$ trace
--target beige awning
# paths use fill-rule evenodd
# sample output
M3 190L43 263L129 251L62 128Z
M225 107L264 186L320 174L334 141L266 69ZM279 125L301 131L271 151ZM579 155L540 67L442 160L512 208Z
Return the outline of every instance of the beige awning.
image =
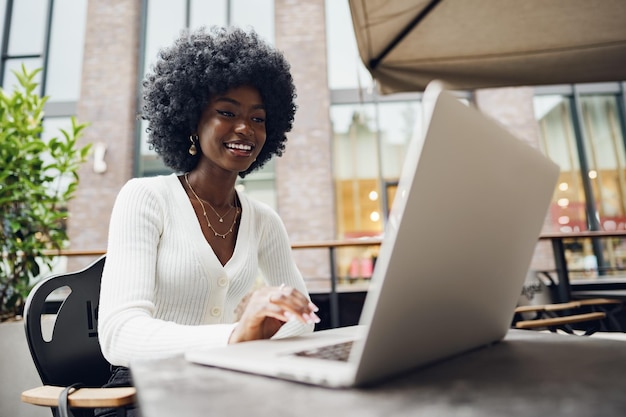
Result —
M422 91L431 79L441 79L455 89L469 89L507 86L561 84L626 80L626 0L349 0L357 42L361 58L372 75L378 82L383 93L403 91Z

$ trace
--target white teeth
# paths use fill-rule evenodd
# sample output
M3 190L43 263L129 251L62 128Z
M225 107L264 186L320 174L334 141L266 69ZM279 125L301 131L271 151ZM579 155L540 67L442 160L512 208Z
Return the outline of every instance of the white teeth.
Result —
M227 149L228 148L246 151L250 151L252 150L252 146L243 144L228 143L230 144L226 144Z

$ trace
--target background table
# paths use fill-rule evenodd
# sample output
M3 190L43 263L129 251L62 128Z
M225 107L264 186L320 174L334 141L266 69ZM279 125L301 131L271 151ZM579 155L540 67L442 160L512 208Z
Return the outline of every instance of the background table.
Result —
M356 389L328 389L192 364L179 357L156 361L137 361L131 367L143 417L199 416L214 415L235 416L315 416L319 417L342 416L412 416L421 415L444 416L603 416L624 415L626 408L626 342L577 336L550 334L531 331L511 330L504 341L419 369L376 386Z

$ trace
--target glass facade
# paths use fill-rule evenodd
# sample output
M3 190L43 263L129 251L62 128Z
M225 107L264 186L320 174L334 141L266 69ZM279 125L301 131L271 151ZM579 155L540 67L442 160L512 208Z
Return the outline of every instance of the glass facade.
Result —
M2 86L10 91L16 82L12 71L24 65L31 70L38 68L43 68L39 81L43 90L39 92L50 96L50 105L61 102L77 102L80 94L80 76L82 68L82 55L84 44L84 34L87 2L80 0L57 0L53 2L49 0L2 0L0 4L0 24L2 24L2 61L0 65L0 71L2 75ZM50 10L51 5L55 6Z
M337 239L380 235L384 230L384 221L402 165L406 144L411 135L421 132L422 125L419 93L379 97L375 94L374 83L359 59L348 4L326 0L329 74L332 101L330 112L333 129L333 165L336 191ZM623 82L577 86L559 86L536 88L535 113L540 132L540 148L561 167L561 175L544 232L558 232L596 230L626 230L626 192ZM568 260L571 269L584 271L582 276L594 275L598 269L620 267L626 263L626 250L621 239L606 239L601 242L580 239L568 243ZM370 256L367 251L360 255L353 252L341 254L338 262L341 276L354 277L357 265Z
M336 221L336 239L382 235L409 138L422 131L420 93L377 96L374 82L360 60L353 31L348 2L325 0L328 86L331 99L329 115L332 124L331 141ZM549 223L544 231L626 230L626 151L624 82L581 85L535 87L534 107L542 151L561 166L561 175L550 210ZM81 77L88 1L81 0L0 0L0 84L9 92L16 82L12 70L24 65L29 69L42 68L39 78L41 93L50 96L46 108L45 137L69 125L69 117L75 115L81 91ZM143 38L138 78L145 74L156 57L160 46L170 44L182 28L233 24L253 28L270 42L274 42L274 0L143 0ZM604 267L622 267L626 262L626 245L619 239L607 239L602 244L588 240L568 241L568 258L572 268L581 270L581 276L592 276L594 267L602 275ZM275 166L273 161L238 184L257 198L276 208ZM138 127L134 173L138 177L170 172L146 145L144 124ZM371 271L368 259L375 258L375 252L366 251L340 255L339 268L344 276L362 276Z
M421 132L422 124L420 102L416 100L406 101L359 104L334 104L330 110L333 132L333 165L336 189L337 213L337 239L362 237L372 237L381 235L384 229L384 221L387 217L408 144L412 136Z
M576 86L559 94L538 94L535 98L535 114L540 127L543 152L560 165L561 173L550 210L553 232L602 231L626 230L626 155L623 105L623 88L617 84L613 85L585 86L584 90ZM600 240L588 239L568 239L566 246L566 258L573 277L578 278L596 277L600 275L619 273L626 263L626 240L617 238Z
M2 85L6 86L7 90L11 91L16 83L13 71L18 70L22 64L29 70L43 68L44 49L46 44L46 17L49 5L47 0L37 0L15 1L8 0L6 4L4 34L2 68Z
M79 100L81 88L81 80L87 7L87 2L82 0L54 0L54 11L52 18L49 42L49 54L47 60L46 94L50 96L52 103L75 103Z
M330 90L345 89L372 89L373 83L371 76L362 63L357 48L348 2L344 1L325 0L326 14L326 30L328 42L328 72L329 86Z
M588 162L588 176L591 187L594 204L600 222L599 226L603 230L626 230L626 212L624 206L626 195L624 138L617 115L617 101L615 96L593 95L587 95L580 98L582 113L583 138Z
M421 131L421 110L420 101L414 100L373 103L333 104L330 109L333 132L333 166L335 190L337 235L337 240L382 236L386 219L389 212L410 138ZM371 276L376 256L376 248L344 248L338 252L338 261L339 277L350 280L367 278Z
M83 0L0 0L0 46L1 50L0 71L1 84L5 91L12 91L17 82L13 71L19 69L23 65L30 70L42 68L36 79L40 83L38 93L49 96L45 109L46 117L61 120L61 128L70 127L69 118L76 114L76 109L80 94L87 3ZM44 129L52 125L45 124ZM55 129L60 124L54 123Z
M624 136L621 129L618 115L617 96L589 94L578 98L581 118L573 117L576 113L576 107L569 97L548 95L535 97L537 116L542 135L543 151L561 167L561 176L553 207L554 217L558 223L553 226L555 231L566 232L588 230L626 230L625 203L626 192Z
M576 231L587 230L585 206L585 196L580 167L580 162L571 114L571 104L567 97L547 95L535 97L535 110L541 133L541 145L543 152L559 165L561 170L558 188L554 196L551 208L552 217L558 223L551 226L555 231Z

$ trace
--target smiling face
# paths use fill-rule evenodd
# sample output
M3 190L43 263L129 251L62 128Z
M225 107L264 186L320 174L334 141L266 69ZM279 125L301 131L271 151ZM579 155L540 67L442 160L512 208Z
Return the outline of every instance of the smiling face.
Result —
M265 123L266 115L262 99L258 90L251 86L240 86L213 97L204 111L198 124L199 145L202 151L202 156L199 165L207 164L214 168L218 168L235 174L247 170L259 154L266 140L266 132Z

